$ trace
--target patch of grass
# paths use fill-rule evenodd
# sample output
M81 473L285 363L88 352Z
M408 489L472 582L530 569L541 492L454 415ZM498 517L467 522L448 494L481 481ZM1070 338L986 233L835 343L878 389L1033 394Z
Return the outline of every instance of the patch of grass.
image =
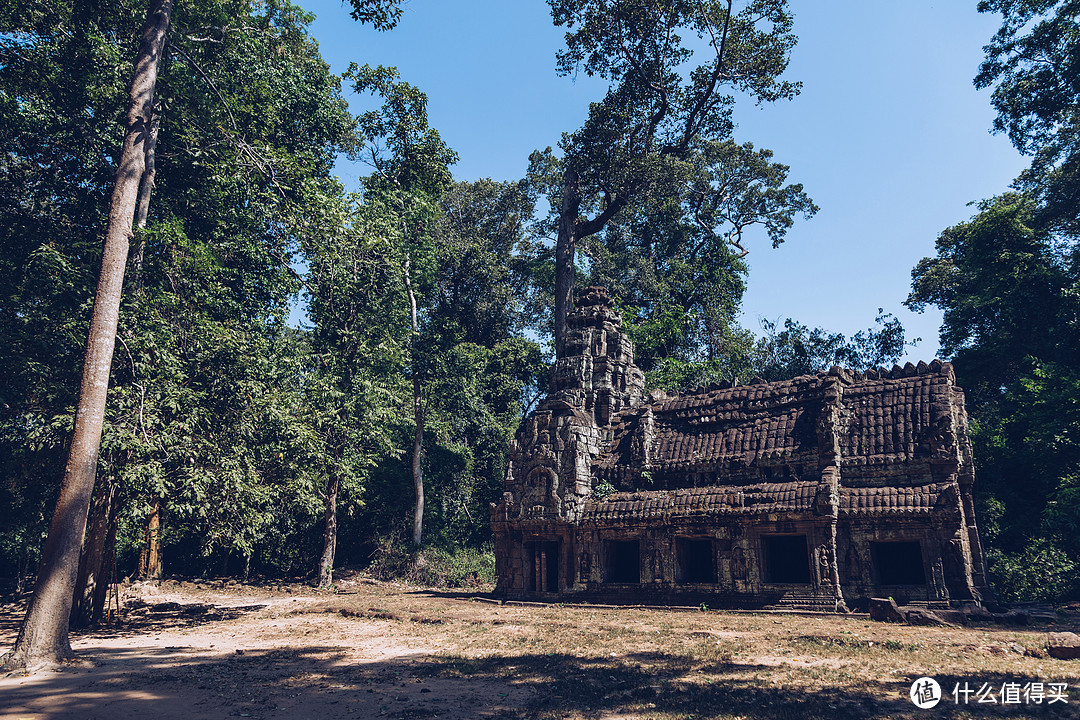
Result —
M851 636L842 636L802 635L795 639L797 643L813 648L841 648L845 650L869 650L875 646L874 642ZM884 643L877 643L879 647Z

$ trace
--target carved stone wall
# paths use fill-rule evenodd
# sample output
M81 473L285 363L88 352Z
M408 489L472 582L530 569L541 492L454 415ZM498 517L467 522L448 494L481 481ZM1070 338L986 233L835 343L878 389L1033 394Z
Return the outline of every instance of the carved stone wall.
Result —
M633 348L603 288L586 288L570 318L566 355L555 363L549 396L527 420L513 442L503 501L492 508L499 592L516 597L574 596L631 601L702 601L722 605L842 608L881 594L934 605L981 600L989 592L971 496L974 477L963 395L948 364L937 362L854 373L840 368L783 382L704 388L674 396L658 391L643 395L643 374L633 363ZM614 487L616 492L600 497L597 487Z

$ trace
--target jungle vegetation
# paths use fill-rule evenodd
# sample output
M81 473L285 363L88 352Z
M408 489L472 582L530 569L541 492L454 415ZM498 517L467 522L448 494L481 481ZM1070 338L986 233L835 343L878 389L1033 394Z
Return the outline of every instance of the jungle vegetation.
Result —
M195 0L170 7L150 109L139 125L143 146L108 383L71 623L95 622L106 583L127 576L306 576L324 586L342 564L409 573L419 552L442 559L440 582L455 584L490 572L488 504L500 495L509 442L524 415L543 396L575 285L606 284L622 311L650 385L670 388L795 376L837 364L859 368L893 363L908 347L900 322L879 309L877 326L848 337L790 319L756 328L739 327L738 312L748 277L744 231L758 226L774 246L818 207L770 151L737 136L730 109L738 101L783 102L801 88L783 75L797 35L785 0L678 0L674 2L550 0L553 23L568 30L554 70L594 73L609 83L581 128L568 131L562 146L533 152L526 178L454 180L455 153L428 122L425 94L391 68L355 63L342 77L332 74L307 29L312 16L285 0ZM915 268L910 306L943 308L942 346L968 391L981 479L983 528L1004 597L1065 597L1080 592L1080 409L1078 252L1077 2L1001 0L980 5L1005 17L976 82L993 88L998 125L1033 162L1007 193L981 203L973 220L942 232L937 254ZM148 7L86 0L29 0L0 7L0 544L0 574L23 591L37 574L68 458L106 231L121 171L133 69ZM356 25L391 31L402 9L396 0L354 0ZM335 179L335 162L363 162L371 172L353 189ZM375 109L354 117L345 101L352 92L375 98ZM1054 582L1026 585L1022 568L1046 566ZM711 41L694 51L679 38L699 33ZM307 318L298 327L287 320L297 302Z

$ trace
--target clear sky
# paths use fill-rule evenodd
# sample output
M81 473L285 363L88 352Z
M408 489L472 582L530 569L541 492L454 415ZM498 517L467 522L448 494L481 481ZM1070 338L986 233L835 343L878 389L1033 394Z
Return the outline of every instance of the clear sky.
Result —
M872 325L878 307L899 316L910 336L923 338L907 359L930 359L936 354L940 314L932 310L918 316L903 309L913 265L932 252L938 232L974 214L968 203L1002 192L1026 164L1004 137L988 133L994 116L987 91L976 91L971 83L982 57L982 46L998 27L998 17L975 12L976 1L916 0L902 3L865 0L793 1L798 42L786 77L804 82L802 94L796 100L758 107L748 103L736 109L736 139L772 149L776 160L791 166L790 181L800 182L822 210L811 221L799 221L776 251L762 237L751 241L743 324L757 330L759 320L792 317L808 325L851 334ZM522 178L531 150L557 144L561 133L576 129L584 119L589 101L601 99L606 85L594 79L558 77L553 55L562 45L562 32L552 25L545 0L408 0L398 28L383 34L354 23L339 0L298 0L318 16L311 30L333 70L341 73L351 62L397 66L404 79L429 94L429 120L461 158L453 170L457 180ZM369 169L339 164L338 173L349 186Z

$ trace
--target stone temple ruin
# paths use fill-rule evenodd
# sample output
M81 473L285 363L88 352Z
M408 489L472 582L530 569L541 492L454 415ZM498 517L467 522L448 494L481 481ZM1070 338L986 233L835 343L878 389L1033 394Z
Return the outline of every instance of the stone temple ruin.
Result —
M524 422L513 443L503 500L492 507L499 594L508 598L567 599L754 607L798 607L830 610L863 607L871 597L893 596L898 602L940 607L989 599L982 548L975 523L972 495L974 476L964 400L950 364L938 361L856 373L838 368L781 382L754 381L733 387L714 386L672 396L656 390L644 395L644 375L633 363L633 348L603 288L586 288L569 318L565 355L555 363L549 396Z

